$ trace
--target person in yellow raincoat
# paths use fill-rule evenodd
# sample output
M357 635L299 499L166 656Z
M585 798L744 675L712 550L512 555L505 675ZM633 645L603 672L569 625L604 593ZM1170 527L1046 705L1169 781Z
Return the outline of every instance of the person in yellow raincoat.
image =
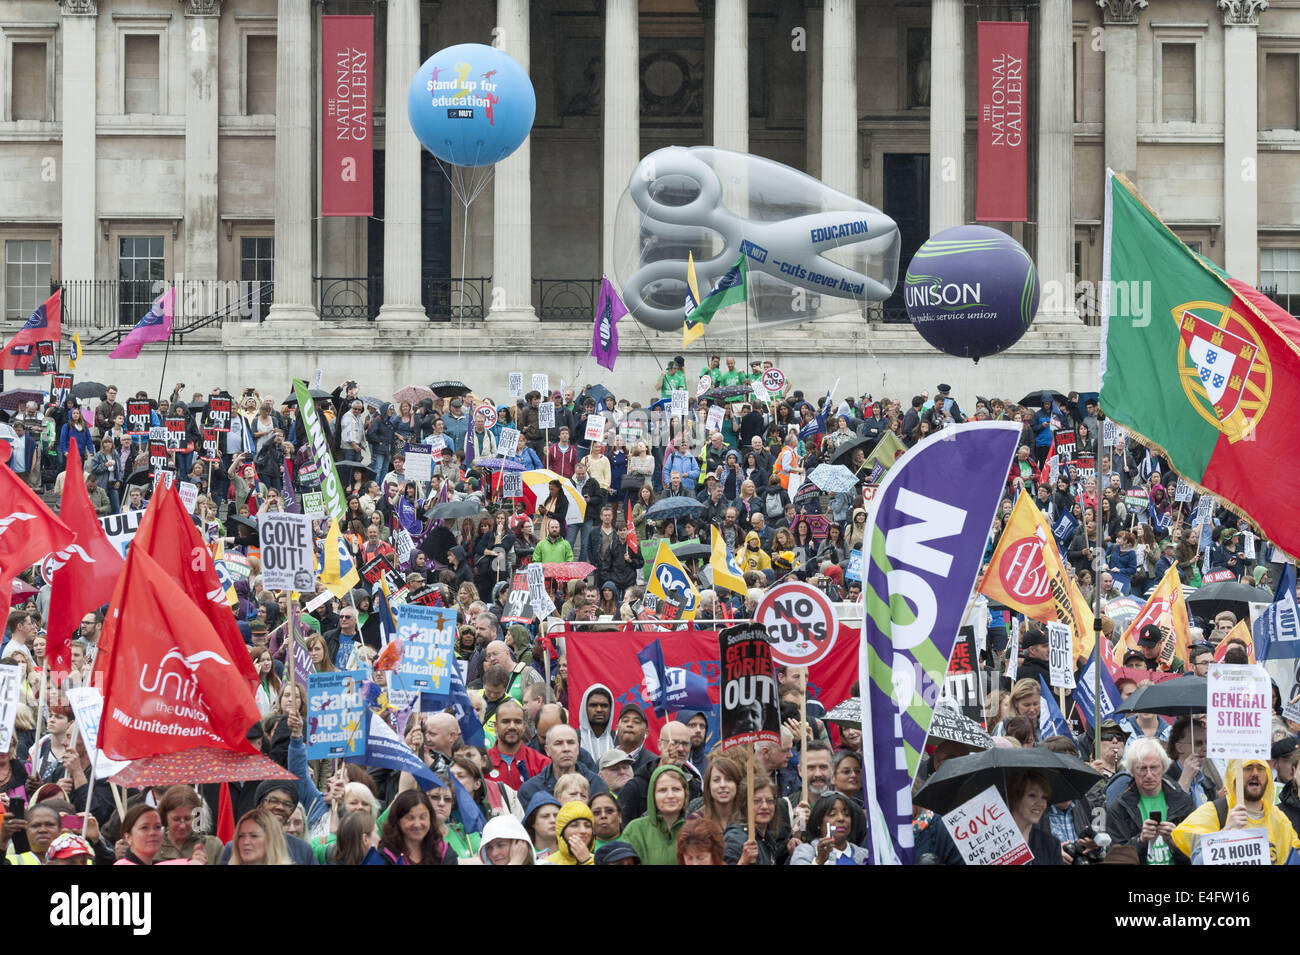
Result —
M1260 759L1230 760L1225 776L1226 796L1203 804L1174 829L1171 837L1178 849L1191 858L1193 864L1203 864L1200 854L1200 836L1230 829L1265 828L1269 835L1271 863L1275 865L1287 865L1295 850L1300 850L1300 839L1285 813L1275 804L1272 774L1266 761ZM1238 775L1242 777L1243 802L1238 803Z

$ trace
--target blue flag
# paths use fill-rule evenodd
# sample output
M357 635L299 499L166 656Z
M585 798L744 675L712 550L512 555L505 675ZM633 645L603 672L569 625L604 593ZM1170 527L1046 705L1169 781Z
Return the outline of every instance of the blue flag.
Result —
M387 768L410 773L424 790L443 785L438 778L381 717L372 711L367 710L367 726L364 750L358 754L345 756L345 761L366 766Z
M381 633L381 645L385 645L398 637L398 630L396 620L389 601L389 595L385 576L381 576L380 580L372 588L374 612L379 618Z
M1265 611L1260 614L1253 626L1253 634L1257 660L1300 658L1300 622L1297 611L1296 582L1295 568L1290 564L1285 563L1277 585L1273 601Z
M1066 550L1073 536L1077 531L1081 522L1071 513L1067 510L1058 519L1052 529L1054 537L1060 550Z
M1083 670L1077 682L1073 697L1076 709L1085 725L1089 727L1094 726L1094 708L1093 692L1099 647L1095 647L1094 652L1087 667ZM1121 700L1120 694L1108 668L1104 665L1100 667L1101 683L1101 710L1099 719L1104 722L1112 713Z
M1172 511L1166 513L1161 516L1157 511L1154 502L1148 502L1148 513L1150 522L1153 529L1157 534L1161 534L1168 533L1172 524Z
M798 433L799 440L805 441L825 431L826 422L831 406L831 394L829 390L824 399L820 410L808 424L804 425Z
M459 664L454 661L448 669L449 681L449 694L440 696L428 692L422 693L422 700L428 701L435 706L451 709L459 724L463 741L468 744L486 747L486 739L482 724L479 722L461 675Z
M1040 674L1041 701L1039 719L1039 733L1040 739L1045 739L1055 736L1063 736L1073 741L1073 735L1052 694L1051 689Z
M665 666L660 640L656 638L637 654L644 677L647 692L651 699L657 716L664 717L668 712L689 709L709 711L714 706L708 692L708 683L704 676L682 668Z

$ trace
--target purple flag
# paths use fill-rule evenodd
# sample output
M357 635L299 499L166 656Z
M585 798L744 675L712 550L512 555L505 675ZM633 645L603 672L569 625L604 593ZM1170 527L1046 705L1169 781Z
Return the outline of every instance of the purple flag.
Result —
M593 342L591 354L597 358L597 363L610 370L614 369L618 353L617 321L628 312L626 307L612 284L607 277L603 277L600 295L593 330Z
M175 287L171 286L157 299L150 310L136 325L110 354L109 358L137 358L145 343L167 340L172 332L175 298Z
M299 509L290 471L290 460L287 456L282 463L282 500L286 511L297 513Z
M873 500L868 520L863 577L864 618L859 663L860 686L867 697L863 709L864 794L868 811L872 864L912 863L912 785L958 631L964 619L991 525L1021 433L1019 425L1007 422L982 422L948 427L918 444L891 468Z

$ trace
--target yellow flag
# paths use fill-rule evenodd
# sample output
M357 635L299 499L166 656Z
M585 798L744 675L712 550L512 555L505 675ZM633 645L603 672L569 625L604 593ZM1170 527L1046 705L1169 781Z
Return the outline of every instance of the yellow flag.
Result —
M1092 614L1074 582L1070 579L1049 525L1029 494L1020 493L979 588L981 593L1034 619L1046 622L1056 621L1072 626L1075 659L1082 659L1091 653L1094 643Z
M360 578L353 560L340 533L338 522L333 519L323 545L323 564L319 578L321 583L339 599L345 598L350 590L359 584Z
M218 539L213 550L214 569L221 585L226 600L232 608L237 605L238 599L233 585L233 581L224 562L224 548L222 542Z
M1114 649L1114 658L1122 663L1124 654L1138 647L1137 641L1144 626L1155 625L1165 633L1166 639L1162 652L1160 668L1168 670L1174 656L1186 661L1190 636L1190 620L1176 565L1171 565L1155 590L1139 612L1133 619Z
M713 585L715 589L722 588L746 597L748 592L742 573L732 557L728 554L725 540L714 525L711 529L712 541L712 550L710 564L713 574Z
M668 546L667 541L661 539L649 577L647 592L654 596L667 605L681 607L680 615L675 619L692 620L697 610L699 594L685 570Z
M700 303L700 297L692 252L688 252L687 282L689 291L688 300L685 307L687 315ZM691 322L689 318L685 318L683 328L683 349L704 334L705 328L705 322Z
M82 346L78 332L74 332L73 340L69 350L68 364L70 370L75 370L77 362L82 358Z
M1253 636L1247 620L1243 619L1236 624L1215 650L1214 662L1222 662L1231 643L1239 643L1246 648L1250 665L1257 662Z

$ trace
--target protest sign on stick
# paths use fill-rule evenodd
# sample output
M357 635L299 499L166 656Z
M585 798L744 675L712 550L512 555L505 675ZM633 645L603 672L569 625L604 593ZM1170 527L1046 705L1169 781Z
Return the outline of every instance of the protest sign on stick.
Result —
M1048 634L1049 652L1049 684L1061 690L1072 690L1076 687L1073 671L1073 645L1071 626L1053 621L1046 624Z
M554 429L556 426L556 420L555 403L552 401L544 401L539 404L538 409L539 416L538 425L539 429Z
M1005 801L995 786L990 787L955 809L943 815L943 821L967 866L990 865L1025 865L1033 861L1033 855L1015 822Z
M539 392L544 395L548 394L549 390L549 381L547 373L533 373L531 379L532 389Z
M308 709L306 730L308 759L337 758L357 754L364 741L362 730L365 724L365 701L361 691L361 685L365 678L364 670L337 671L310 673L308 677Z
M258 514L259 545L262 565L263 587L268 590L314 591L314 566L311 518L305 514L263 511Z
M398 636L402 641L403 653L397 668L404 688L439 697L447 697L451 690L449 666L454 665L454 642L456 630L456 611L407 603L399 606L397 613Z
M1200 840L1201 861L1203 865L1248 865L1263 866L1271 864L1268 830L1263 828L1236 829L1203 834Z
M511 372L508 377L508 397L517 399L524 397L523 382L523 376L522 372Z

